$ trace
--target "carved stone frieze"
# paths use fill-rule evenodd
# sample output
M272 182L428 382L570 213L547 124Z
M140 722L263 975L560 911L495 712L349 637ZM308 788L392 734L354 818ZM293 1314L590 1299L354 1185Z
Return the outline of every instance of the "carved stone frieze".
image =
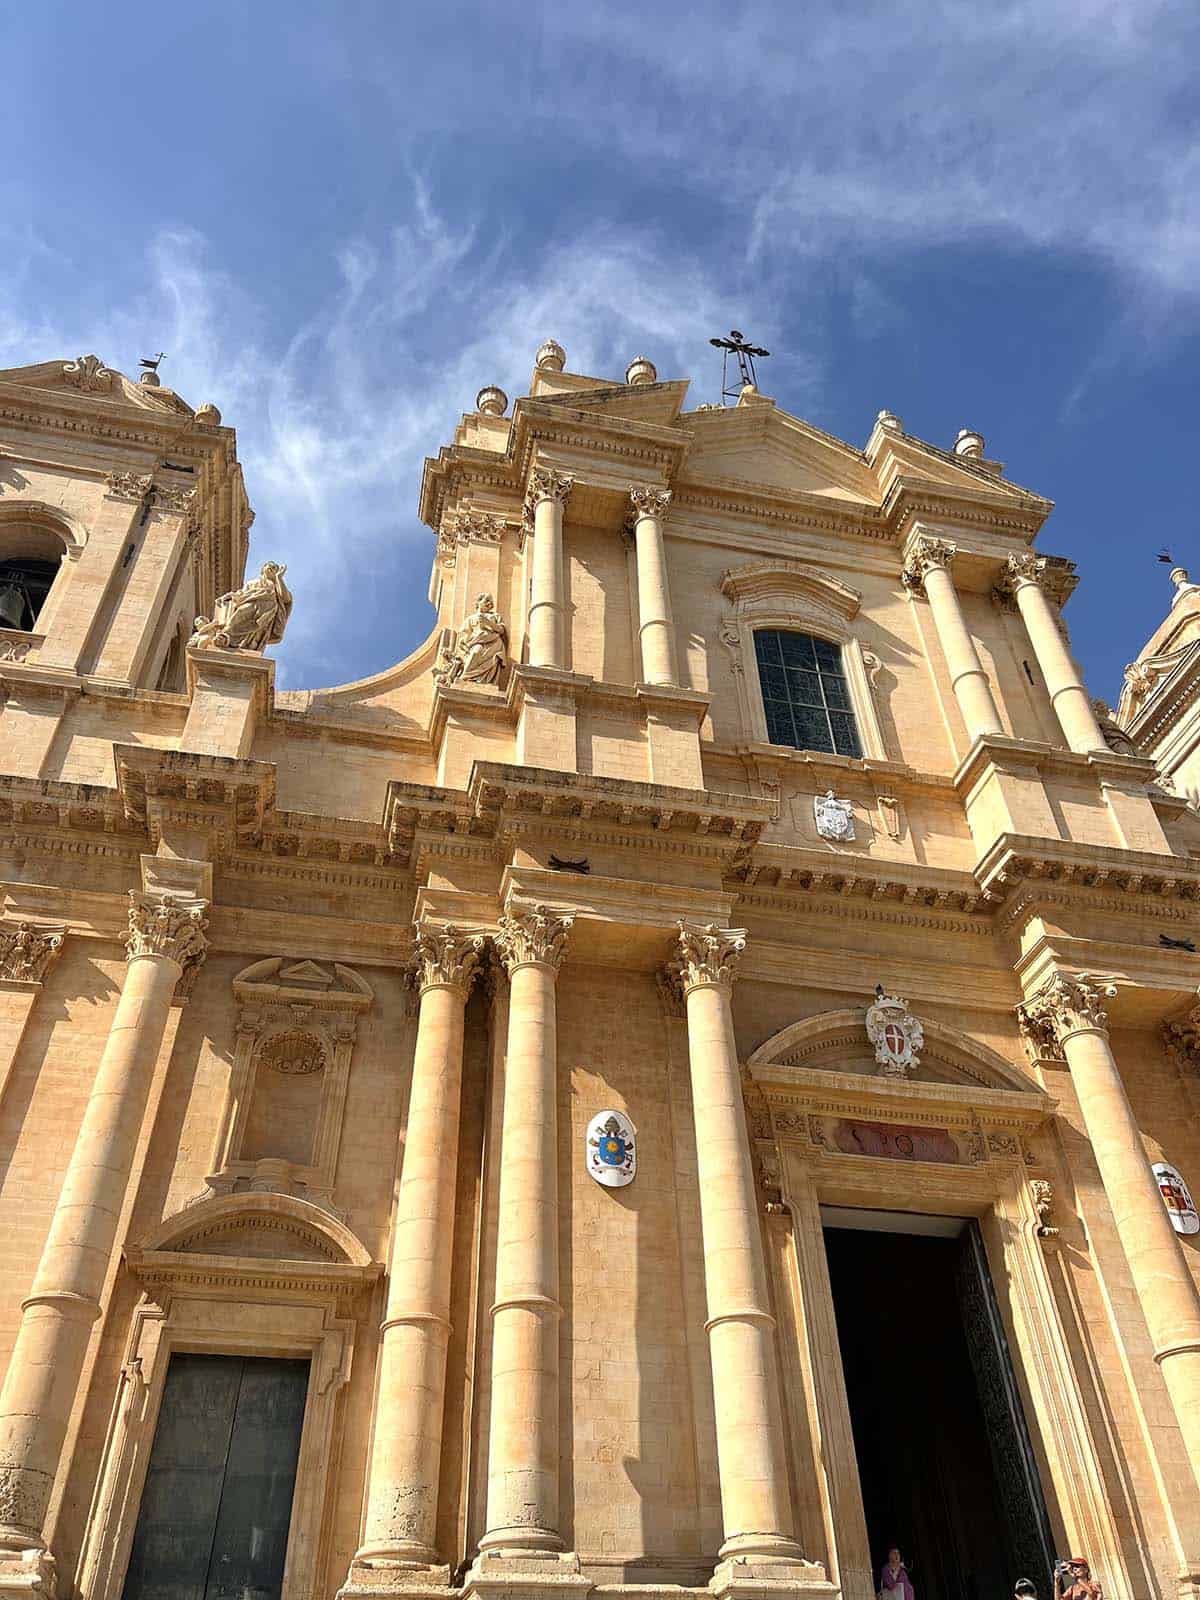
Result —
M440 927L423 922L415 928L412 974L414 984L419 992L437 985L469 990L486 954L488 941L486 935L465 931L451 924Z
M713 923L691 927L681 920L678 924L677 954L666 966L667 975L684 992L701 985L732 986L738 963L747 943L747 930L722 928Z
M543 905L524 905L511 901L502 916L495 943L505 967L510 976L517 967L530 964L547 965L557 972L564 957L569 933L574 921L574 915L554 913Z
M86 393L103 393L111 390L114 375L96 354L81 354L75 361L65 363L62 369L62 376L68 384Z
M207 957L207 901L186 898L169 893L156 896L131 890L128 917L128 930L125 941L128 960L150 956L163 956L175 961L187 972L197 969Z
M957 547L953 542L928 535L920 535L910 545L905 565L901 574L902 584L915 593L923 587L926 575L933 568L949 569L957 553Z
M13 981L41 983L61 952L65 936L65 928L61 925L35 925L25 921L12 924L0 924L0 978Z
M1108 1015L1102 1004L1104 999L1116 997L1117 989L1112 982L1088 973L1068 974L1056 972L1035 995L1017 1007L1017 1014L1023 1040L1033 1060L1061 1057L1063 1044L1072 1034L1083 1031L1107 1031Z
M134 502L141 502L149 492L153 483L152 475L125 471L109 473L106 478L106 491L109 497Z

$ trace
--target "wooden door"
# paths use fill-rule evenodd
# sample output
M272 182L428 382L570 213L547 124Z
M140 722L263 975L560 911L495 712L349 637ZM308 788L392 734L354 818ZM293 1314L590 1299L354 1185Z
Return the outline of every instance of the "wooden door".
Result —
M309 1370L308 1361L176 1353L169 1365L124 1591L124 1600L280 1600Z

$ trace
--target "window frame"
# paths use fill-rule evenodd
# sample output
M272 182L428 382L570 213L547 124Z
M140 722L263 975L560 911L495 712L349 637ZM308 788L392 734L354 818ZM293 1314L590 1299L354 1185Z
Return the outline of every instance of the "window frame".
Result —
M851 624L858 612L861 595L840 581L797 562L757 563L726 573L721 589L734 603L733 614L722 622L719 637L730 652L737 685L743 734L750 742L799 757L844 761L889 759L875 702L874 685L882 663L864 646ZM800 632L837 647L862 750L858 758L773 743L769 737L754 634L760 630Z
M763 716L763 730L770 744L812 755L837 755L850 760L863 759L867 752L848 672L844 643L827 638L822 634L798 626L774 627L758 620L752 629L751 643L753 660L758 681L758 694ZM826 719L832 745L836 742L829 710L844 710L851 717L860 749L857 754L770 739L766 707L767 701L763 683L764 664L758 656L758 638L759 634L790 635L832 646L836 653L840 679L845 688L848 703L844 708L830 707L825 703L823 684L821 705L810 708L822 711ZM787 704L794 716L796 705L789 694ZM819 679L823 675L819 660L814 670Z

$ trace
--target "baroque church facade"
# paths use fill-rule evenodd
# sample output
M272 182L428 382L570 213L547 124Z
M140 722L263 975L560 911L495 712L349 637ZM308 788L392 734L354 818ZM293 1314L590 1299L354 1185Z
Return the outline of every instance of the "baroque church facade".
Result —
M1076 581L1071 563L1033 549L1051 503L1014 483L971 431L944 450L881 413L863 449L821 433L749 386L735 406L694 408L641 357L620 382L575 374L548 340L521 399L487 387L423 476L420 513L435 535L432 635L386 672L327 690L276 691L271 655L293 604L281 566L245 574L251 514L233 435L217 411L85 356L0 372L0 1594L115 1600L327 1600L455 1590L477 1597L874 1596L890 1549L900 1550L919 1600L1002 1600L1023 1576L1048 1600L1054 1559L1082 1554L1108 1600L1194 1600L1200 1592L1200 1244L1189 1186L1200 1187L1200 589L1178 571L1168 617L1131 666L1115 713L1089 697L1060 615Z

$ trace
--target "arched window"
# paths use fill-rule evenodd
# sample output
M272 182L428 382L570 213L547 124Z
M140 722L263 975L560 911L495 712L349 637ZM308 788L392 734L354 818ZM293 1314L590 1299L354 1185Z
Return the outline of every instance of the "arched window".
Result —
M841 648L830 641L804 633L777 629L759 629L753 634L769 742L800 749L858 757L863 753L843 664Z
M19 557L0 559L0 627L31 632L58 572L59 562Z

